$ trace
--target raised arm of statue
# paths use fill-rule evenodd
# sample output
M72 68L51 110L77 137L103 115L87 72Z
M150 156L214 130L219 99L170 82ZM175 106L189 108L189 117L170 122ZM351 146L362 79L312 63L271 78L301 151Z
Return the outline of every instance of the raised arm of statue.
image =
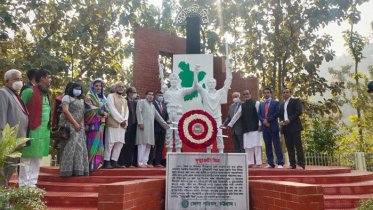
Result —
M198 77L200 65L198 63L195 68L194 74L193 85L191 88L187 88L183 89L185 90L183 95L185 96L186 95L190 94L194 91L200 87L202 88L203 87L199 85L198 81Z
M232 80L232 70L231 72L232 67L230 63L229 64L229 60L227 60L225 61L226 67L226 78L224 83L224 87L222 88L226 89L227 92L230 88Z
M229 62L229 47L227 41L226 43L226 58L225 62L226 70L226 79L224 83L224 87L223 88L227 91L229 90L231 85L232 79L232 66Z
M161 59L158 59L159 71L159 75L161 79L164 79L163 68L162 70L161 62L160 64Z
M158 59L159 70L159 74L161 85L161 90L163 93L167 91L168 89L167 85L165 83L163 71L162 66L160 62L160 59Z
M195 69L194 80L193 87L199 91L204 88L202 87L203 86L199 84L198 81L198 76L200 69L199 70L200 66L201 65L197 64Z

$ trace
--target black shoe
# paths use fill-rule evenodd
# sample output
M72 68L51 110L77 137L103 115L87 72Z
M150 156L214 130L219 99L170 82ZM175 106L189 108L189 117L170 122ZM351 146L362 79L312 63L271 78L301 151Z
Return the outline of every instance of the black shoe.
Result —
M305 169L305 165L298 165L303 169Z
M115 161L111 160L111 166L114 168L123 168L125 167L120 165L116 162L118 161Z
M110 161L104 161L104 166L103 164L102 168L109 169L113 169L112 164L111 166Z
M291 166L287 169L296 169L296 165L289 165Z

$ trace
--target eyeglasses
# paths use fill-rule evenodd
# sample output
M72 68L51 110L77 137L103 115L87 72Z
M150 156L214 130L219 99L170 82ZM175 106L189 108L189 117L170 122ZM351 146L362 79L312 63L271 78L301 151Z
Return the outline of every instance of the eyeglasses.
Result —
M23 79L21 78L17 78L19 79L10 79L10 80L15 82L19 81L23 81Z
M245 95L251 95L249 94L242 94Z

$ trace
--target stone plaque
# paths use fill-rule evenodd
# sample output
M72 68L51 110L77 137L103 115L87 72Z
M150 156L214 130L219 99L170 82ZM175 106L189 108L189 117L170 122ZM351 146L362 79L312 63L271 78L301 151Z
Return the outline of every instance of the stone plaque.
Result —
M167 153L166 199L166 210L181 210L185 209L198 210L249 210L249 203L247 157L245 153L225 153L221 154L217 153Z

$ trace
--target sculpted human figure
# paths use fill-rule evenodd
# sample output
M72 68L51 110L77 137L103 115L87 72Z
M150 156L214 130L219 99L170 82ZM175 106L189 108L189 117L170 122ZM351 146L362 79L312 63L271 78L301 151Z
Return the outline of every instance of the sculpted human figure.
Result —
M161 89L164 94L164 101L167 107L167 111L169 116L169 120L173 122L178 122L183 115L182 106L180 102L183 101L185 96L190 94L197 89L198 82L197 77L199 69L199 65L196 65L196 70L194 74L194 80L192 88L178 88L178 84L180 80L179 76L175 73L171 73L169 78L170 82L170 88L166 85L164 80L163 71L159 61L159 70L161 81ZM181 152L182 144L180 139L178 130L168 129L166 132L166 144L167 152L172 152L173 146L173 135L175 132L175 144L176 152Z
M207 90L203 88L200 84L197 83L198 86L197 89L199 93L202 97L203 103L203 107L204 111L208 112L216 121L218 127L222 124L221 115L222 117L221 110L221 104L223 97L225 97L230 87L232 79L231 65L227 58L226 63L226 79L222 88L216 91L216 81L214 78L210 78L207 83ZM218 129L217 144L217 148L219 151L219 153L223 153L224 147L222 134L222 130ZM212 144L206 150L207 153L211 153Z

